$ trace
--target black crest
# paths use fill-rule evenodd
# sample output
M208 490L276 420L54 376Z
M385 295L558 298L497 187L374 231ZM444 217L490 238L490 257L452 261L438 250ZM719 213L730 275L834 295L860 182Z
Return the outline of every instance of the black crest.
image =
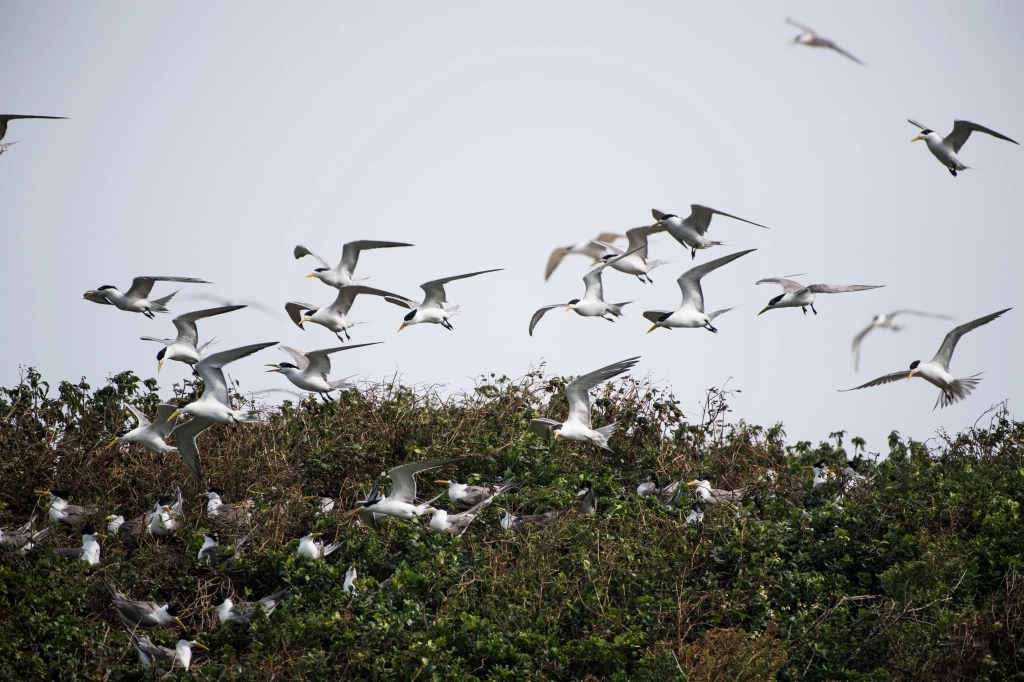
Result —
M406 323L407 322L411 321L415 316L417 311L413 310L406 314L403 319Z
M100 287L95 291L113 290L117 288L116 287L112 285L104 285Z
M781 294L773 298L769 301L769 305L775 305L784 298L785 294Z
M579 303L580 301L580 299L576 298L575 299L571 299L568 303L568 305L575 305Z
M911 363L910 368L912 370L916 369L920 364L921 360L916 360Z
M156 357L158 361L162 361L166 355L167 347L163 347L157 354Z

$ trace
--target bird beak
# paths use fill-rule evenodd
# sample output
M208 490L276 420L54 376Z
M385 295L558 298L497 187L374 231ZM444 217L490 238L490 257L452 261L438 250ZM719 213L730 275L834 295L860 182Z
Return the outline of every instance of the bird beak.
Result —
M271 369L266 370L267 373L275 372L279 372L280 374L280 368L276 365L270 364L265 365L265 366L273 368Z
M697 481L694 480L687 483L687 487L688 487L692 488L697 486L698 485Z
M108 515L104 520L109 522L110 521L114 520L114 515Z
M766 306L765 308L761 310L758 314L758 316L769 310L771 306Z
M106 445L105 449L109 449L115 446L118 442L119 441L115 438L114 438Z
M46 496L50 494L50 491L41 491L37 490L33 492L38 496L36 497L42 497Z
M356 514L363 509L365 509L362 507L356 507L356 508L349 511L348 514L351 516Z
M555 431L553 437L555 438L559 438L560 436L560 431Z
M428 512L437 512L437 509L431 506L428 506L426 510Z
M316 278L318 274L317 272L311 272L304 277L307 278Z
M165 363L163 362L165 361L162 360L158 361L158 373L160 373L162 366Z
M311 316L302 316L304 317L300 318L299 324L300 328L301 328L303 324L309 321L310 317Z
M83 296L83 298L88 299L94 297L98 292L94 290L88 290Z
M204 537L204 534L200 532L194 532L193 535L193 537ZM109 520L113 517L108 517L108 521Z
M648 334L652 332L656 329L657 329L659 325L658 324L654 324L646 333Z
M314 539L320 537L324 534L321 532L315 532L311 534Z
M200 615L204 615L206 614L214 611L214 607L207 607L200 612ZM177 619L174 620L177 621Z
M440 484L449 485L450 483L450 481L448 480L437 480L434 482Z
M206 646L201 643L197 641L196 641L191 645L193 646L191 647L198 648L205 651L209 651L209 650Z
M916 369L914 370L910 370L910 372L908 374L908 381L913 377L917 370Z
M306 495L301 497L302 500L309 501L319 499L318 496L314 495Z
M803 465L802 470L813 470L813 467L811 466L804 466Z
M187 629L179 618L175 617L174 622L178 624L182 629L183 630L187 630ZM194 646L199 646L204 649L206 649L207 648L201 645L197 642ZM213 609L209 609L207 610L211 610Z
M106 534L102 533L94 533L95 537L105 539L107 539L108 536Z
M924 137L920 135L918 135L909 141L912 143L924 139Z
M176 409L173 413L171 413L167 419L168 423L172 421L180 414L180 410Z
M396 333L401 331L408 326L404 321L398 329Z
M564 312L567 312L573 309L574 306L573 305L569 305L565 308Z

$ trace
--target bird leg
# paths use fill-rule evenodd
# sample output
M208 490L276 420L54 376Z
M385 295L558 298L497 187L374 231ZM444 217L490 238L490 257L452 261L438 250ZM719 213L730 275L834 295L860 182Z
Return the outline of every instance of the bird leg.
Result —
M340 342L344 343L346 341L345 340L339 332L334 332L336 333L336 337L338 338Z
M154 314L151 310L147 309L143 311L143 313L147 318L151 319L155 319L155 315Z
M806 315L806 306L802 306L801 308L804 315Z
M331 400L329 395L329 391L325 396L325 393L321 392L319 394L321 398L325 404L330 404Z
M615 322L615 319L612 317L607 317L603 315L600 318L611 322Z
M453 327L447 319L446 319L441 322L441 325L445 328L449 330L453 330Z
M351 337L346 328L343 331L346 337L346 340L351 341Z
M694 260L696 255L696 248L691 248L691 260Z
M810 306L815 316L817 315L817 312L815 308L814 307L813 303L811 303Z
M713 327L709 321L705 326L704 328L711 332L716 333L718 332L717 328Z

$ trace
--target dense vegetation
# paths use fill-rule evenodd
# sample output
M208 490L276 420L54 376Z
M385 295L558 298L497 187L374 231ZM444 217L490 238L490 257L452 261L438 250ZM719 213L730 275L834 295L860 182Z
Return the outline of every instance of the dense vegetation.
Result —
M269 411L261 424L213 429L200 439L207 481L195 481L177 456L160 465L140 448L102 449L125 422L124 401L154 413L157 384L122 373L94 392L86 383L61 383L55 392L31 369L18 386L0 390L0 522L7 530L39 512L34 488L66 489L72 502L137 515L179 483L186 494L186 525L174 539L127 543L106 539L99 568L41 552L0 554L0 677L16 680L150 680L121 629L99 578L103 575L134 597L175 602L211 653L198 652L188 678L204 680L457 680L461 679L616 680L1024 680L1024 534L1019 513L1024 490L1024 426L998 410L987 425L926 445L891 435L884 458L860 468L873 479L844 493L840 484L813 490L804 466L823 459L840 469L851 456L840 431L831 443L785 445L783 429L727 423L729 393L710 390L704 414L682 415L669 392L629 378L604 389L594 407L597 423L622 420L611 454L569 442L545 442L525 429L532 416L564 417L563 380L533 373L519 380L483 376L472 393L442 400L433 388L386 384L346 392L334 405L312 400ZM347 516L318 520L302 495L329 491L349 505L398 462L459 456L470 458L440 477L467 473L483 483L514 475L527 485L497 502L461 538L431 532L424 522L393 522L378 530L352 525ZM250 497L258 501L256 548L222 570L197 565L195 530L212 528L197 497L208 485L223 488L228 502ZM647 470L663 481L710 472L718 487L751 486L744 503L711 509L702 524L685 524L688 502L675 511L632 493ZM582 478L594 481L599 499L597 515L568 515L546 531L521 535L503 532L496 522L505 509L528 513L569 507ZM200 613L226 593L252 600L287 585L295 595L272 615L243 628L214 629L217 615ZM346 544L326 561L315 562L293 555L299 529L311 525ZM359 568L358 593L343 593L342 577L350 563ZM74 546L79 537L59 529L50 536L53 546ZM421 493L441 492L429 475L421 477ZM176 386L179 400L192 397L195 385ZM173 646L174 632L162 631L154 639ZM250 530L221 528L228 540Z

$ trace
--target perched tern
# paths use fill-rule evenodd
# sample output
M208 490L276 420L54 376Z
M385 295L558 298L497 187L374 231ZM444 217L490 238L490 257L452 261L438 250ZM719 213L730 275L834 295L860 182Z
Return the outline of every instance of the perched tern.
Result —
M279 604L290 596L290 589L285 588L262 598L255 602L235 601L226 596L221 603L211 607L203 612L213 611L217 613L219 625L224 626L231 624L243 625L249 623L260 610L268 617L274 612Z
M637 495L644 497L654 497L667 505L673 505L681 496L682 491L685 489L682 485L682 480L675 480L660 488L657 478L653 472L650 472L638 486L636 490Z
M24 554L34 548L36 544L47 536L52 530L52 526L41 529L33 532L32 527L36 517L33 515L28 522L23 525L13 532L5 532L0 528L0 549L6 550L17 551Z
M450 317L458 313L460 305L446 307L447 302L444 285L453 281L464 279L487 273L499 271L503 269L490 269L431 281L420 285L426 296L421 303L402 297L394 297L390 296L385 298L388 302L411 310L403 319L403 324L398 328L399 332L408 326L423 323L440 324L447 329L452 330L453 328L449 321Z
M647 334L660 327L668 329L677 328L703 328L717 334L717 329L712 325L712 321L722 314L728 312L731 308L705 313L704 298L701 286L701 278L718 268L756 250L750 249L714 260L688 270L676 280L682 294L682 301L679 308L673 312L660 310L643 312L643 316L653 323Z
M181 518L183 514L183 500L180 485L173 496L163 496L158 501L158 508L151 518L148 528L151 535L155 537L170 537L177 533L182 524Z
M435 483L443 484L448 486L448 497L453 504L463 507L473 507L486 500L519 486L514 478L506 479L490 486L470 486L464 476L456 479L449 480L445 479L435 481Z
M139 628L152 631L162 627L176 625L184 630L186 628L179 618L177 609L169 603L159 604L149 601L137 601L129 599L126 594L113 587L105 578L101 577L103 583L110 593L111 601L124 625L131 629Z
M812 489L817 490L828 483L835 478L834 472L831 472L825 460L821 459L815 465L801 467L805 470L813 472Z
M191 415L192 419L174 428L173 433L176 445L189 468L197 478L201 478L200 457L196 442L197 436L216 423L224 424L249 423L257 420L259 411L236 409L231 408L227 383L223 371L225 365L273 345L278 342L265 342L224 351L206 356L196 364L196 371L203 380L204 390L199 400L186 405L172 413L171 420L179 413Z
M796 22L791 19L787 18L786 22L800 29L802 33L798 35L793 39L792 44L799 44L811 47L815 47L832 49L836 52L861 65L866 65L848 52L841 48L833 41L822 37L809 27Z
M36 115L11 115L0 115L0 140L3 140L6 134L9 122L14 120L35 119L60 120L67 120L68 117ZM16 144L13 142L7 145ZM6 147L2 149L5 151Z
M614 260L610 265L615 270L635 276L643 283L654 283L649 275L650 271L668 262L656 259L648 259L648 237L653 227L645 225L627 230L626 235L628 242L625 249L620 248L611 243L595 241L595 243L605 248L608 252L600 258L605 261ZM616 256L623 256L623 258L616 258Z
M151 452L157 455L160 460L166 455L179 452L177 448L166 444L166 439L172 433L177 417L171 418L177 411L178 407L172 404L161 404L157 406L156 420L151 422L145 414L130 404L126 403L126 407L135 417L138 423L136 428L119 431L106 447L110 448L120 443L133 443L141 445Z
M320 266L306 276L308 278L316 278L330 286L338 288L353 285L357 283L353 276L353 272L357 264L360 253L364 250L413 246L412 244L397 242L369 240L359 240L344 244L341 260L333 270L325 260L301 245L295 247L293 254L296 259L309 255L319 262Z
M278 347L292 357L294 363L284 362L276 364L267 364L268 372L277 372L283 375L294 385L300 389L318 393L324 402L330 402L330 391L343 390L356 386L344 380L329 380L328 376L331 370L330 354L346 350L375 345L382 342L373 342L304 352L287 346Z
M719 215L767 229L767 227L739 217L705 206L697 204L691 204L691 212L687 218L681 219L677 215L664 213L656 209L652 209L652 214L656 221L649 229L649 234L667 231L672 237L691 250L691 257L695 258L696 250L704 249L723 244L723 242L708 240L705 236L709 228L711 220L714 215Z
M159 513L159 506L155 504L149 512L134 518L126 520L124 516L116 512L106 517L108 535L123 541L140 538L150 525L153 515Z
M235 504L225 503L221 498L223 491L217 488L211 488L199 496L207 498L206 512L208 517L230 523L248 520L253 516L251 510L254 505L253 500L247 500L243 503Z
M566 385L564 391L568 404L568 415L566 421L561 423L547 418L535 418L529 424L529 429L539 435L589 443L606 450L611 450L607 443L617 426L617 421L597 429L592 429L589 390L601 383L622 374L636 365L640 357L634 357L607 366L577 378Z
M577 507L577 511L583 514L594 514L597 510L597 505L596 496L592 482L584 480L581 485L581 489L577 493L576 497Z
M405 520L410 520L427 512L430 503L416 504L415 500L417 492L415 474L437 468L452 463L463 461L464 457L439 460L431 460L408 463L391 469L389 476L392 482L392 489L386 497L357 502L357 507L351 513L355 514L363 510L379 513Z
M700 502L695 502L692 506L690 512L685 520L687 524L701 523L703 522L705 513L705 506Z
M852 348L853 361L855 372L858 368L860 352L860 345L866 335L875 329L889 329L895 332L899 331L904 328L896 322L896 317L903 315L913 315L941 319L953 319L949 316L910 310L899 310L884 314L879 314L874 317L870 325L857 334L853 339Z
M323 534L319 532L304 531L300 538L298 547L296 551L298 556L304 556L314 559L323 559L338 549L343 543L339 541L325 546L318 538Z
M702 501L705 505L714 505L723 502L729 502L741 500L745 492L745 488L733 490L725 490L712 488L712 477L706 474L686 484L691 488L694 488L696 493L701 497Z
M442 532L446 532L458 536L463 535L469 526L491 502L493 498L487 497L469 509L460 513L455 513L443 506L427 508L427 512L431 514L429 525L432 529Z
M961 163L958 157L959 151L973 132L980 132L1019 145L1015 140L978 124L962 120L955 120L953 130L944 138L925 126L911 119L907 119L909 123L921 129L921 133L914 137L911 142L924 140L929 150L949 171L955 178L958 172L969 168Z
M132 287L124 294L112 285L105 285L93 290L86 291L83 297L95 303L114 306L121 310L129 312L140 313L151 319L155 318L155 313L164 313L169 312L165 306L178 292L176 291L162 298L150 300L148 298L155 282L159 281L189 283L211 283L204 280L189 277L141 276L133 279Z
M73 529L79 529L86 525L90 518L98 514L98 508L92 505L85 507L71 504L66 500L67 493L62 491L34 491L38 497L48 497L48 516L54 522Z
M173 649L153 643L148 636L141 636L135 629L124 626L130 640L139 655L140 663L145 667L153 667L165 669L169 671L180 669L187 671L190 666L193 655L192 649L196 648L208 651L207 647L197 641L196 636L190 633L182 632Z
M205 533L197 533L192 534L196 537L203 537L203 542L197 554L197 560L200 564L205 563L212 565L220 563L222 556L219 534L217 532Z
M941 392L933 408L946 407L966 398L980 382L979 374L957 379L949 373L949 364L957 343L963 335L996 319L1012 308L1007 308L956 327L946 335L938 351L931 361L923 363L916 359L910 366L909 370L888 374L847 391L857 390L889 383L918 376L939 388Z
M603 298L602 272L606 267L610 266L626 257L627 253L611 257L610 260L602 262L587 273L583 278L586 289L583 299L572 299L566 304L556 304L545 306L535 312L531 318L529 328L529 333L531 337L534 329L540 320L547 312L556 308L565 308L566 313L571 310L584 317L597 317L614 322L616 317L622 317L622 308L633 301L618 303L606 303Z
M196 324L197 320L227 313L247 307L246 305L231 305L191 312L175 317L172 321L177 331L176 339L161 339L145 336L140 340L157 342L166 346L157 353L159 374L165 361L174 360L194 366L202 357L204 352L213 341L209 341L198 346L198 332Z
M808 305L816 316L817 314L814 304L817 294L831 294L853 292L881 288L886 285L837 285L813 284L806 287L792 280L784 278L766 278L756 282L757 286L764 283L773 283L781 286L784 293L771 299L766 307L757 314L760 315L769 310L775 309L800 307L806 315L806 308Z
M355 584L358 574L356 567L352 564L347 570L344 579L342 589L343 593L353 593L356 589Z
M104 536L96 531L96 529L90 524L86 524L82 530L81 540L83 545L76 547L52 550L55 555L63 556L69 559L74 560L84 561L93 566L98 565L100 561L101 547L100 549L99 538Z
M291 320L304 331L304 323L309 322L318 324L335 333L340 342L351 340L348 330L361 322L351 322L346 318L358 294L373 295L383 297L387 300L396 299L404 299L396 294L361 285L341 286L334 302L327 307L319 308L306 303L291 301L284 306Z
M605 244L611 244L622 238L620 234L606 232L598 235L595 239L576 243L569 246L556 248L551 254L545 269L545 280L547 281L566 255L575 254L586 256L596 262L601 260L609 252Z
M592 484L588 481L584 481L581 488L577 493L573 505L563 510L555 510L533 515L514 515L507 511L499 521L500 527L506 531L510 530L523 534L528 526L543 530L557 520L566 516L575 509L587 514L594 513L596 509L596 500L594 496Z

